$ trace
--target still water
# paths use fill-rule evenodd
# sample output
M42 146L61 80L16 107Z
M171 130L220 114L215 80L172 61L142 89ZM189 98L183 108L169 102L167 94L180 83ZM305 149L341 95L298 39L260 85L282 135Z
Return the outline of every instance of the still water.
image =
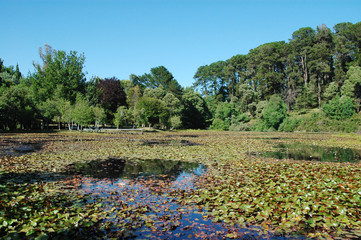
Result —
M109 158L105 160L96 160L86 163L78 163L67 167L68 174L82 175L80 189L86 196L91 196L88 201L101 202L104 210L110 210L114 213L107 221L112 221L113 227L104 231L109 238L120 236L116 234L122 231L123 237L139 239L216 239L223 238L232 231L243 238L254 239L252 238L263 239L259 235L256 227L251 227L244 229L222 223L213 222L202 214L204 210L192 205L184 205L176 197L195 188L194 184L201 175L207 172L206 167L200 164L180 161L153 159L144 160L134 159ZM266 239L284 239L284 237L267 235Z
M361 151L353 149L347 148L332 147L328 147L298 143L288 144L280 143L274 146L275 151L264 152L259 154L263 157L282 159L306 160L310 161L331 162L345 162L356 163L360 162L361 158Z

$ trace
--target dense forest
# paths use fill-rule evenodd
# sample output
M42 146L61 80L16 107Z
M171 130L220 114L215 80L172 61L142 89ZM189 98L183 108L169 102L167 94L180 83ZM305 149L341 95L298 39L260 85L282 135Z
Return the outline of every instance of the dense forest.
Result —
M236 55L226 60L221 60L198 68L195 74L193 86L184 89L164 66L155 67L142 75L131 74L128 80L120 80L115 77L105 78L93 77L86 79L84 71L85 56L74 51L67 52L53 49L49 44L38 50L42 63L34 63L34 72L25 77L19 70L19 66L5 66L0 58L0 130L29 129L41 129L56 125L60 128L80 129L86 126L113 126L117 127L146 126L167 129L197 129L206 128L222 130L287 131L341 131L354 132L360 130L361 120L361 22L355 23L340 23L334 26L332 30L325 25L321 25L314 29L310 27L301 28L293 33L289 41L283 41L267 43L250 50L247 55Z

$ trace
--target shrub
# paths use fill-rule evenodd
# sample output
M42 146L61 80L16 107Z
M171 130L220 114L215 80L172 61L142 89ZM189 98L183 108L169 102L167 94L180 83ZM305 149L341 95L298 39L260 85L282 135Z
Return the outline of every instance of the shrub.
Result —
M262 111L262 116L266 123L269 127L270 128L278 129L279 126L286 117L288 115L286 114L287 110L286 106L282 99L277 95L273 95L268 102Z
M336 97L331 100L326 104L323 105L323 111L330 119L343 120L351 117L355 112L355 108L350 97L345 96L339 97L337 94Z
M224 122L222 119L217 118L215 119L214 119L211 126L210 125L210 129L215 130L229 130L230 125L229 121L225 120Z
M279 131L289 132L293 132L300 124L301 123L301 119L297 118L292 118L288 117L280 124Z

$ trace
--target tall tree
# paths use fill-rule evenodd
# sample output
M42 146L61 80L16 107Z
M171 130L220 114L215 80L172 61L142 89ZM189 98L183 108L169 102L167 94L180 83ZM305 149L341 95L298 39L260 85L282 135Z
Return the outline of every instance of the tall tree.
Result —
M272 94L281 93L285 85L284 80L284 70L285 66L284 63L285 59L284 54L285 41L275 42L264 44L250 51L248 61L248 67L251 71L252 75L250 79L251 83L255 91L259 91L262 99L264 99Z
M329 28L325 25L317 26L317 33L315 39L315 43L312 48L310 54L312 59L310 62L310 70L313 84L316 86L318 99L318 105L320 109L321 107L322 94L324 90L324 87L328 85L328 83L332 81L333 75L333 53L332 51L333 47L332 34Z
M306 28L301 28L293 33L292 36L292 40L291 38L290 43L293 49L293 53L295 56L295 64L296 64L300 67L302 75L303 75L304 87L307 87L309 80L309 57L311 50L312 47L315 41L315 37L316 33L315 30L309 27L304 27Z
M217 98L218 100L223 101L228 98L228 80L227 76L225 72L225 68L227 64L225 61L218 61L208 65L202 66L198 68L197 72L195 73L194 78L197 81L192 85L196 88L202 89L204 95L211 95Z
M151 68L150 73L146 73L140 76L139 76L132 74L130 77L134 85L139 85L142 89L149 88L156 88L162 85L166 91L171 92L175 95L175 96L180 97L182 93L182 88L177 81L169 71L163 66L158 66L160 67Z
M74 103L76 98L77 93L85 93L85 75L83 71L85 59L84 54L79 54L75 51L71 51L67 53L64 51L53 49L50 45L45 45L45 51L40 46L39 50L39 54L43 64L35 64L34 62L35 72L30 76L30 81L39 101L44 101L52 95L54 90L58 85L62 85L62 97Z
M335 80L340 86L346 79L346 75L349 65L353 61L355 57L354 52L355 48L355 44L352 38L353 37L352 30L353 24L348 22L344 23L339 23L334 26L334 38L333 38L335 49L334 48L335 72Z
M227 65L226 65L224 70L226 77L228 80L228 92L231 99L233 95L234 96L237 90L237 83L242 83L240 84L246 83L247 79L246 77L247 69L247 55L235 55L226 61Z

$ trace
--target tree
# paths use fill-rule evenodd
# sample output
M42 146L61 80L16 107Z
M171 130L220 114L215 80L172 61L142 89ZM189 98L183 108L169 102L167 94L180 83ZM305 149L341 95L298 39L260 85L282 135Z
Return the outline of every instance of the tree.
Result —
M226 76L228 84L228 92L230 96L229 98L231 98L235 95L237 90L237 86L240 82L240 84L246 83L247 79L247 63L248 59L247 55L235 55L226 61L227 64L224 69L224 72Z
M29 92L28 87L22 83L18 85L12 85L8 87L4 86L0 87L0 118L1 128L4 129L15 130L18 126L22 129L30 129L36 122L36 114L37 112L34 103L31 98Z
M35 71L30 77L31 86L36 93L37 99L39 101L44 101L52 96L57 86L61 84L61 91L62 97L74 103L76 99L76 95L79 93L85 93L85 75L83 72L85 58L83 54L79 54L75 51L70 51L69 53L59 50L54 50L50 45L45 45L45 53L40 46L39 51L40 57L43 63L38 65L34 63Z
M324 99L327 101L331 100L334 96L338 93L339 89L336 83L335 82L331 82L327 88L326 89L324 93Z
M84 125L85 126L91 123L94 119L93 112L91 107L87 101L82 95L78 94L77 96L75 105L73 111L73 119L78 125L78 129L82 129Z
M92 107L93 115L95 123L94 124L97 129L101 124L103 124L105 122L106 118L106 114L104 108L103 108L100 106L94 106L96 107Z
M97 87L100 91L100 102L101 106L106 110L107 117L109 121L113 116L119 106L125 106L127 105L126 100L126 95L122 86L121 85L120 81L115 77L111 77L113 78L106 78L102 80L99 80Z
M199 129L203 129L209 126L209 122L211 118L211 115L209 111L208 107L206 103L200 94L195 92L188 87L182 97L182 101L184 106L181 116L181 120L184 128Z
M315 39L315 43L311 50L311 56L312 60L310 61L310 65L311 79L313 83L317 90L318 101L318 105L321 109L322 92L323 93L325 85L332 81L333 73L333 61L332 48L333 50L332 35L330 29L325 26L326 25L322 25L317 28L317 33Z
M182 93L183 89L182 88L177 81L169 71L163 66L158 66L160 67L151 68L150 73L146 73L140 76L139 76L132 74L130 77L134 85L139 85L142 89L149 88L157 88L162 85L164 89L168 92L172 92L175 96L180 97Z
M193 86L197 89L201 88L204 95L209 95L213 96L220 101L224 101L228 98L228 94L227 83L228 85L227 77L225 72L225 68L227 63L224 61L218 61L208 65L199 67L197 71L194 76L195 82Z
M62 94L62 86L58 85L56 89L54 91L54 95L50 98L49 98L45 101L39 104L39 108L42 114L43 118L47 125L50 121L54 121L58 123L58 128L60 131L62 123L67 123L69 124L71 120L71 113L72 107L70 101L67 100L61 96Z
M285 41L268 43L267 43L260 46L255 49L250 50L248 57L248 65L247 69L251 70L251 74L249 81L255 91L259 92L261 98L264 99L268 96L281 93L285 86L284 77L284 55Z
M323 105L323 110L329 118L338 120L342 120L346 119L350 117L354 114L354 106L350 97L345 96L339 97L337 94L334 98L327 103Z
M127 97L126 101L129 108L135 108L139 100L142 96L141 90L140 89L138 85L135 86L130 88L129 89L127 93Z
M164 104L167 108L170 114L170 116L178 116L181 114L183 107L182 102L176 97L171 93L167 93L163 98L162 100Z
M232 118L236 118L239 114L239 113L232 104L227 102L223 102L223 103L218 104L215 114L215 116L210 127L212 129L225 130L229 130L231 123Z
M144 111L145 116L147 117L147 121L149 125L156 125L160 124L163 126L167 126L168 124L169 114L167 110L162 101L154 98L146 97L142 97L137 104L136 108L139 110L143 109Z
M299 66L300 71L303 77L304 85L305 89L306 88L308 87L309 77L309 58L311 50L312 47L315 41L315 39L316 31L309 27L304 27L306 28L301 28L293 33L292 35L292 39L290 40L290 44L292 47L292 52L295 57L295 64Z
M158 86L160 87L154 88L146 88L144 91L143 96L145 97L149 97L158 99L162 99L166 94L166 92L162 85Z
M335 80L338 84L342 84L346 79L346 75L347 69L350 64L353 60L355 56L354 55L355 43L352 38L352 30L353 24L348 22L344 23L339 23L334 26L334 32L333 38L335 49L334 48L335 72Z
M353 99L357 108L357 112L360 112L361 102L361 67L359 66L351 66L349 70L347 72L346 80L341 88L342 95L345 96L349 97Z
M285 104L281 98L277 95L272 95L270 99L262 111L262 117L270 128L278 129L278 128L287 115L287 109Z
M237 96L239 100L240 109L242 112L246 112L250 110L251 110L251 108L250 104L255 103L257 100L257 96L249 84L240 84L237 89Z
M119 128L119 126L124 125L129 123L131 118L130 115L131 115L128 109L124 106L119 106L116 113L114 115L114 119L113 121L117 128Z

